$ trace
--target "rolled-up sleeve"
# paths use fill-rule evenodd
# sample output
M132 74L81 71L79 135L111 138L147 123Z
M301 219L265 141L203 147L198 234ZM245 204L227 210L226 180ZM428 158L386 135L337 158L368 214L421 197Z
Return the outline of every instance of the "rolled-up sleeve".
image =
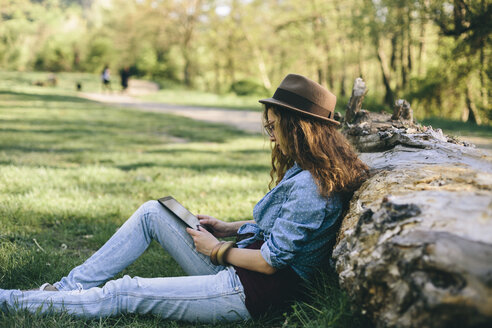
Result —
M266 262L275 268L280 269L290 264L298 254L301 249L305 249L307 244L311 241L313 236L323 223L327 214L326 211L327 200L318 193L317 186L310 175L304 178L303 183L298 184L294 184L290 193L283 204L269 235L261 248L261 253Z

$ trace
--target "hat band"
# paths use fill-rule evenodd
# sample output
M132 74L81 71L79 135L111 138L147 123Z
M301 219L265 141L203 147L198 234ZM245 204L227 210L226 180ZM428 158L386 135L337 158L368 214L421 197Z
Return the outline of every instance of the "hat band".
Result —
M329 118L331 119L332 111L326 109L322 107L299 95L284 89L278 88L272 97L277 100L288 104L293 107L305 112Z

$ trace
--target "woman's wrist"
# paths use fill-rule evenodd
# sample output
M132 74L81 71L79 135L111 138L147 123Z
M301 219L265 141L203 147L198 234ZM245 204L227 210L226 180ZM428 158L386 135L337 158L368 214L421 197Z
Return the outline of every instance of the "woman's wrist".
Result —
M228 236L232 237L237 235L237 231L239 228L237 224L237 222L231 222L229 223Z
M229 222L228 235L231 236L236 236L238 231L240 227L247 223L254 223L253 219L248 221L241 221Z
M221 245L225 243L224 241L220 241L222 242L218 242L213 248L210 255L210 259L212 263L212 264L217 265L219 264L217 259L217 255L219 248L220 250Z
M215 245L211 252L210 257L212 264L225 266L228 264L226 260L227 253L229 252L231 248L236 247L235 243L230 241L226 242L222 241Z

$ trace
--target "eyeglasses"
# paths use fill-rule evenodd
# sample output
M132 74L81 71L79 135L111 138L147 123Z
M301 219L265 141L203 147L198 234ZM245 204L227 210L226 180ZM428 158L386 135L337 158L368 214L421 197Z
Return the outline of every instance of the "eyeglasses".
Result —
M274 121L270 122L269 122L263 126L266 132L270 137L275 138L274 131Z

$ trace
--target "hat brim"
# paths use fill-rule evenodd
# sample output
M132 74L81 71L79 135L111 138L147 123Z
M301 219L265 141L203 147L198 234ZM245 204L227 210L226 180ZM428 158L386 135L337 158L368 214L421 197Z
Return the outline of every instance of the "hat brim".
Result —
M301 110L288 104L273 98L265 98L267 99L263 99L259 100L260 103L265 104L271 104L285 108L296 112L302 115L319 119L336 125L340 125L340 122L336 121L336 120L325 117L315 114Z

